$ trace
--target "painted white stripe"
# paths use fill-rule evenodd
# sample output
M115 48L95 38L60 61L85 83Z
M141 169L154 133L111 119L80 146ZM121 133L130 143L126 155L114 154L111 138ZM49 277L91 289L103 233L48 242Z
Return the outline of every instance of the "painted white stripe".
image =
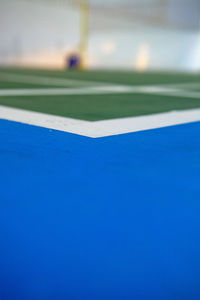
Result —
M200 92L196 91L189 91L176 89L164 88L158 88L157 91L155 87L155 90L153 90L149 89L149 93L147 89L146 92L147 93L152 94L156 94L166 96L178 97L183 98L189 98L200 99Z
M104 94L127 93L132 93L153 94L164 95L168 96L183 97L200 98L200 93L197 91L192 91L180 90L181 87L192 86L196 87L199 84L193 82L168 85L156 86L128 86L104 83L98 82L69 79L63 78L56 78L25 74L25 75L14 73L11 74L6 72L1 71L0 76L1 80L9 81L14 82L41 84L52 86L63 86L75 85L76 88L62 88L52 89L53 88L45 89L8 89L10 90L4 89L0 90L0 96L25 96L32 95L30 96L47 95L75 95ZM85 88L77 88L78 86L80 87L83 84ZM88 87L91 83L94 87Z
M92 85L93 86L106 85L106 83L104 83L92 81L83 80L66 78L48 77L41 76L35 75L31 75L27 74L23 75L15 73L9 74L11 73L2 72L1 70L0 75L0 80L12 82L23 83L37 84L41 85L54 86L64 86L62 87L69 86L73 86L71 85L78 86L88 86Z
M181 111L176 111L145 116L134 117L100 121L92 122L79 120L40 113L2 106L0 106L0 118L9 120L28 124L72 133L94 138L109 136L146 130L193 122L200 121L200 109L196 109Z
M77 86L91 86L89 85L96 86L102 85L106 86L110 85L119 86L118 84L114 83L102 82L96 81L92 81L76 79L65 78L57 77L49 77L38 75L25 74L13 73L14 72L10 73L4 71L0 71L0 79L4 81L23 83L40 84L50 86L63 86L61 87L74 85ZM158 87L160 86L174 88L186 88L199 87L200 83L198 82L182 82L173 84L175 83L168 84L170 83L165 83L157 85ZM123 86L131 88L135 86L132 85L123 85Z
M200 99L200 92L196 91L189 91L166 87L156 86L136 86L132 87L124 86L116 86L111 85L111 86L88 87L80 88L49 88L43 89L45 88L37 89L0 89L0 96L37 96L41 95L45 96L56 95L87 95L110 94L127 94L125 93L132 94L151 94L156 95L169 96L185 98L189 98Z
M150 115L145 116L141 116L126 118L117 119L102 121L97 121L95 125L100 129L99 135L97 131L95 137L108 136L134 132L165 127L181 124L189 123L197 121L200 121L200 109L194 109L190 110L178 111L173 111L169 112Z
M80 88L57 88L37 89L1 89L0 92L0 96L40 96L40 95L44 96L59 95L86 95L101 94L118 93L122 93L126 92L126 89L118 87L108 86L110 87L100 87Z
M200 92L196 91L190 91L182 90L174 88L167 87L161 86L136 86L138 87L127 88L129 87L124 88L124 91L121 90L121 92L126 93L133 93L150 94L166 96L178 97L185 98L191 98L200 99Z
M87 135L89 125L87 121L78 120L70 118L63 117L46 114L42 113L29 111L20 109L13 108L2 106L0 104L0 119L4 119L23 123L42 127L52 129L73 133L81 135Z
M199 83L197 82L180 83L172 84L165 84L154 86L132 86L112 84L101 82L63 78L48 77L33 75L26 74L24 75L16 73L11 74L6 72L0 71L0 79L6 81L25 83L40 84L50 86L68 86L75 85L77 88L59 89L60 88L54 89L42 89L4 89L0 90L0 96L21 96L56 95L77 95L84 94L82 95L99 94L138 93L147 94L156 94L165 96L184 97L188 97L198 99L200 98L200 92L196 91L186 91L186 88L192 88L199 87Z

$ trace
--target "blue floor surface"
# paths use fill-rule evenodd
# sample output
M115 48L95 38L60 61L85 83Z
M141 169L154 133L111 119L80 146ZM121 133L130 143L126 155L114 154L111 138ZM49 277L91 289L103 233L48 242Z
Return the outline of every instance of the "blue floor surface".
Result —
M0 120L0 300L26 299L33 300L95 299L174 300L200 300L200 122L141 132L97 139L93 139L18 123Z

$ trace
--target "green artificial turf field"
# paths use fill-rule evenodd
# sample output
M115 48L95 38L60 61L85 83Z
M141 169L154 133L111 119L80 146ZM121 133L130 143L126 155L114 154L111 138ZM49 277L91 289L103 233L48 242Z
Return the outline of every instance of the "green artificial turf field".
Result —
M74 72L62 71L0 68L0 105L61 116L90 121L146 115L171 111L192 109L200 107L200 95L199 91L200 75L160 73L139 73L119 71L96 71ZM110 86L115 88L122 87L153 87L157 89L161 88L168 89L163 92L158 90L152 91L130 91L120 92L116 90L101 93L98 88L105 88ZM69 94L64 92L56 94L56 92L47 95L43 92L39 93L44 89L63 89L69 89ZM38 90L38 95L29 94L29 90ZM14 94L17 91L25 90L25 94ZM80 90L84 88L89 90L88 94ZM5 95L6 92L14 91L12 95ZM94 92L90 92L92 88L97 88ZM79 89L81 93L76 93Z

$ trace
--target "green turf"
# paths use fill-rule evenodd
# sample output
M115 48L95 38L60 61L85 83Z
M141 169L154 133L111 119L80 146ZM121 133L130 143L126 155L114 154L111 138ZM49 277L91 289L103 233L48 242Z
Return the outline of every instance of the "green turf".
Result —
M200 100L174 97L170 97L154 95L140 95L142 94L126 95L121 94L119 95L94 95L82 96L78 95L62 96L36 96L4 97L0 97L0 104L8 106L46 113L62 116L94 121L97 120L144 115L169 111L174 110L190 109L200 107Z
M0 104L2 105L40 112L56 115L94 121L97 120L144 115L165 112L175 110L180 110L196 108L200 108L200 99L159 95L137 94L105 94L103 95L76 95L54 96L18 96L6 97L0 96ZM3 72L35 75L62 78L69 78L94 81L110 83L116 83L134 85L167 84L189 82L198 82L200 79L200 75L180 74L149 73L117 72L107 72L99 71L77 72L51 71L19 69L7 69ZM9 88L27 88L27 84L23 84L12 83ZM4 87L6 82L0 82L0 88ZM42 88L48 88L47 85Z
M52 77L65 78L89 81L110 83L114 83L131 85L162 84L171 84L189 82L200 82L200 74L175 73L161 73L155 72L139 73L128 71L81 71L77 72L69 71L42 70L28 69L15 69L11 68L3 69L1 67L0 71L11 73L15 73L24 74L44 76Z
M1 77L0 80L0 89L25 89L42 88L48 88L48 86L45 86L41 84L42 85L37 84L36 86L36 84L24 83L15 83L11 82L1 81Z
M200 84L199 86L197 85L193 86L189 86L181 87L182 89L188 91L192 91L199 92L200 90Z

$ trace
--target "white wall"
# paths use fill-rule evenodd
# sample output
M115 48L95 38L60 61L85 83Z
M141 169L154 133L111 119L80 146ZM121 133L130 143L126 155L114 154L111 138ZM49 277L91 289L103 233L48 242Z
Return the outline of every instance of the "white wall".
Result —
M98 32L93 35L90 40L90 58L89 62L91 67L102 68L106 67L113 68L123 68L125 67L130 69L134 68L143 70L150 69L163 70L196 71L200 70L200 35L198 32L188 31L179 31L163 29L149 28L137 29L125 32L115 30L105 33L100 33Z
M119 68L138 69L142 70L151 69L161 70L200 71L200 30L179 30L145 26L146 25L136 24L130 28L124 23L120 25L108 28L105 20L102 15L98 21L96 16L91 16L92 21L90 31L88 64L90 68ZM77 48L79 40L79 10L70 6L64 6L51 4L47 5L39 1L7 0L0 0L0 64L12 64L62 68L64 65L65 58L68 52ZM102 30L95 30L94 25L95 20L102 24Z
M109 0L107 6L94 7L92 11L90 31L90 66L100 68L108 67L113 68L135 68L143 70L147 69L166 70L193 71L200 71L200 0L173 0L151 1L137 0L131 5L123 6L109 5Z
M77 47L79 39L79 12L71 7L40 3L39 1L30 1L0 0L0 63L21 64L35 64L47 66L62 66L64 61L64 57L69 50Z

